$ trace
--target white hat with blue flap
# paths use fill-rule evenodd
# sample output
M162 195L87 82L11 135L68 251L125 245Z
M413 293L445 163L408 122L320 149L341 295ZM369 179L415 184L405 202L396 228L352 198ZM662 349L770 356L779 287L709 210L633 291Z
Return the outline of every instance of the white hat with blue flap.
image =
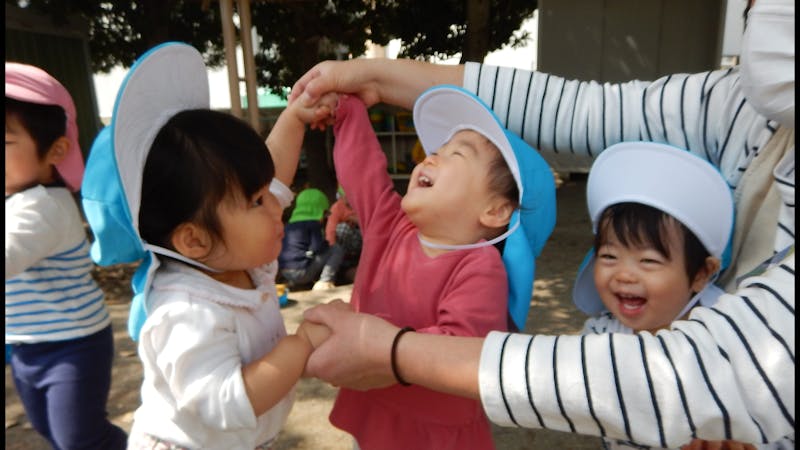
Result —
M441 85L430 88L421 94L414 104L413 115L416 132L427 155L434 152L448 141L458 131L466 129L476 131L490 140L501 152L516 182L520 196L519 207L512 215L507 232L491 240L476 244L449 246L422 242L426 245L452 249L491 245L505 239L502 257L508 276L509 287L508 304L509 314L518 330L524 330L532 295L535 270L535 260L540 254L555 225L556 213L555 183L551 168L536 150L510 131L506 130L491 109L478 97L460 87L449 85Z
M206 68L201 54L192 46L177 42L169 42L154 47L137 59L123 80L115 102L111 124L99 133L91 148L82 185L82 201L88 222L95 236L91 251L92 260L101 265L142 261L132 279L133 295L128 325L131 337L136 340L147 315L145 297L159 263L158 254L178 259L210 271L214 270L168 249L149 244L141 239L138 228L138 218L141 196L142 178L147 157L156 135L171 117L183 110L209 108L209 87Z
M734 206L731 190L717 168L689 151L665 144L650 142L622 142L609 147L598 156L590 169L587 184L587 201L593 232L596 233L602 213L613 204L632 202L650 206L667 213L687 227L703 245L710 255L721 259L721 270L728 266L734 221ZM604 311L605 307L595 286L593 274L595 259L593 250L586 255L580 267L573 288L573 301L580 310L589 315L596 315ZM723 292L710 281L703 290L695 295L677 317L681 317L694 305L698 303L705 305L714 301Z

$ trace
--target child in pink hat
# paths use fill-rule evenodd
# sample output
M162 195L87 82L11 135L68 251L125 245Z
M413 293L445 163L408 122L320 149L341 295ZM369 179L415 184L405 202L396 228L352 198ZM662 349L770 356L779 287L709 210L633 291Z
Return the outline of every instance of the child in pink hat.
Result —
M29 65L5 62L6 113L5 164L5 242L6 318L5 341L11 348L10 362L15 385L32 426L55 448L125 449L127 440L126 433L107 419L106 404L110 387L112 361L114 352L110 317L104 301L104 294L91 276L93 264L89 256L90 247L80 211L73 195L80 187L84 167L79 146L74 103L64 86L43 70Z

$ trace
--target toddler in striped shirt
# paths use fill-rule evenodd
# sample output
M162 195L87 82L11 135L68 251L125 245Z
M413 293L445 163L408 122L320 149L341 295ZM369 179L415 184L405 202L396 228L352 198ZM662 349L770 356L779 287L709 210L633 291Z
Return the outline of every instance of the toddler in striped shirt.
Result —
M720 271L728 265L734 217L733 199L730 189L718 170L709 163L687 151L664 144L645 142L625 142L611 146L597 157L589 173L587 184L587 202L595 236L594 247L581 266L573 289L573 300L579 309L592 316L585 323L583 334L655 332L668 328L673 321L686 319L694 305L712 306L724 292L714 283ZM714 448L781 449L781 443L754 446L733 441L719 441ZM646 448L632 442L605 438L604 447L608 449L637 449ZM700 449L712 443L696 439L682 450Z
M24 64L5 62L6 111L5 170L5 287L5 343L11 347L10 363L16 388L32 426L55 448L86 448L125 449L127 438L126 433L107 419L106 405L111 381L111 368L114 351L110 317L101 291L91 275L93 264L89 256L89 246L82 216L72 192L80 189L84 167L78 140L75 106L70 95L63 85L42 69Z

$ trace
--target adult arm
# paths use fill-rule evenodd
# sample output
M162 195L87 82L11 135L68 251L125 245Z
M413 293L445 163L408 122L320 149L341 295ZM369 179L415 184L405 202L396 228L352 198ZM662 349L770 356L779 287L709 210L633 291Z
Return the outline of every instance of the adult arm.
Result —
M318 305L304 312L304 317L310 321L333 325L334 330L330 337L312 353L307 366L308 373L336 385L363 390L390 386L397 382L391 370L390 357L391 344L400 328L381 318L369 314L353 312L349 304L336 300L328 304ZM405 380L442 392L478 399L478 364L484 338L478 338L416 333L406 333L399 339L397 350L398 371Z
M503 124L537 149L552 152L594 156L616 142L642 140L668 143L689 150L717 166L731 185L735 186L753 154L763 146L775 131L777 124L760 115L745 99L740 87L738 68L691 74L673 74L651 81L631 81L620 83L600 83L593 81L570 80L541 72L468 63L464 72L463 86L478 95L492 107Z
M300 99L303 104L311 105L328 92L337 92L358 95L368 107L381 102L411 109L416 98L426 89L438 84L451 84L460 85L463 77L463 65L440 65L407 59L368 59L361 58L345 61L324 61L316 65L302 76L294 85L289 96L290 100Z
M745 279L735 295L726 295L712 308L696 307L688 321L676 321L670 330L632 335L608 334L581 336L530 336L494 332L487 337L481 356L480 383L481 397L489 418L500 425L545 428L618 438L653 446L673 447L686 443L693 437L716 440L732 439L744 442L769 442L794 433L794 251L792 247L787 255L763 274Z
M671 330L633 335L607 334L587 336L537 336L492 332L486 339L407 333L402 336L397 347L397 370L406 381L440 391L474 398L479 395L489 418L499 425L554 429L635 441L642 444L667 447L685 444L695 437L714 440L733 439L745 442L772 442L794 432L794 248L763 274L745 279L736 295L725 295L714 308L695 307L689 320L676 322ZM310 356L307 372L339 385L363 389L387 386L395 382L390 365L390 347L398 328L377 317L353 313L340 304L320 305L305 312L306 319L323 323L331 327L333 335Z
M745 99L739 85L738 68L693 74L674 74L649 82L602 83L566 79L541 72L469 63L465 65L440 65L412 60L358 59L346 61L325 61L312 68L294 85L291 96L309 104L328 92L336 91L357 94L369 106L381 101L410 109L418 95L431 86L444 83L462 85L478 95L493 108L503 124L536 148L547 151L594 156L610 145L625 140L645 140L669 143L690 150L719 167L733 188L749 161L774 133L777 123L759 115Z

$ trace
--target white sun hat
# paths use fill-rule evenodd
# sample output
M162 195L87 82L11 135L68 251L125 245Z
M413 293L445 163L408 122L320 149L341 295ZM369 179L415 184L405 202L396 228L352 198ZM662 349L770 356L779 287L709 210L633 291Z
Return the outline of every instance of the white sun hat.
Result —
M98 265L105 265L141 261L132 281L134 296L132 300L128 324L130 336L136 340L146 317L144 297L148 291L159 262L157 255L169 256L210 271L214 270L168 249L148 244L139 235L138 223L143 173L148 154L157 134L170 118L180 111L210 107L207 71L201 54L192 46L177 42L169 42L154 47L136 60L123 80L115 102L111 124L100 132L94 142L88 159L82 187L82 201L88 222L95 236L91 251L92 258Z
M504 128L489 106L478 97L460 87L449 85L440 85L428 89L419 96L414 105L413 118L417 134L426 154L433 153L450 140L455 133L462 130L473 130L486 137L498 148L509 167L518 188L520 207L513 213L506 233L491 240L479 243L460 245L443 245L422 241L425 246L452 249L471 248L493 244L505 239L502 256L508 276L509 287L508 306L509 314L520 331L524 329L532 293L536 259L541 252L555 225L556 215L555 183L551 168L536 150L512 133Z
M711 256L720 258L723 270L727 265L734 220L734 208L731 190L717 168L705 160L685 150L665 144L649 142L624 142L610 146L598 156L590 169L587 184L587 202L593 233L597 233L598 222L605 209L615 204L629 202L647 205L667 213L691 230ZM589 315L597 315L605 309L594 283L594 252L590 251L584 260L579 270L573 289L573 300L579 309ZM721 292L710 283L708 288L714 290L713 294ZM694 300L702 300L702 295Z

